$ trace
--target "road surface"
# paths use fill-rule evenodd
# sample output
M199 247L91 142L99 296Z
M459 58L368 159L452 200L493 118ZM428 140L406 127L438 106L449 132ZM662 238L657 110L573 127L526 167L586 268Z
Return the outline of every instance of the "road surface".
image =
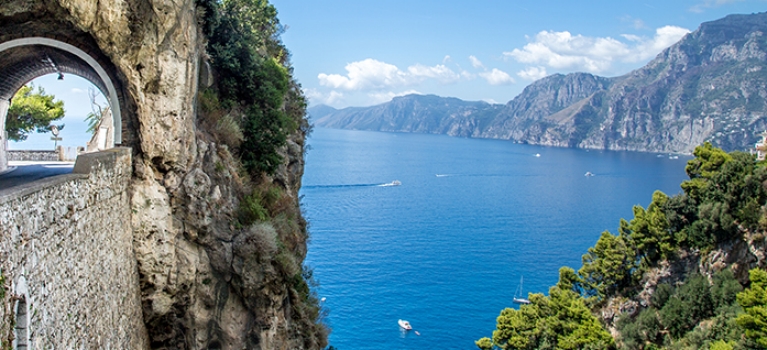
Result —
M20 162L14 161L9 163L9 167L15 167L15 170L0 175L0 190L2 190L35 181L47 177L71 173L74 166L74 162Z

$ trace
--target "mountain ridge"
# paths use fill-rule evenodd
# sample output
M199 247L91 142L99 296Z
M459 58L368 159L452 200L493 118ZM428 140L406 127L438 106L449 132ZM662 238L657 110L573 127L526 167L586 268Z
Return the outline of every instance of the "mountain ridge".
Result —
M554 74L531 83L518 95L502 106L434 96L407 95L373 107L356 107L324 112L315 122L316 126L364 130L435 133L464 137L504 139L527 144L594 149L689 153L698 145L708 141L726 150L746 149L758 140L759 135L767 126L767 64L767 12L747 15L730 15L718 20L702 23L699 28L659 54L645 66L621 76L608 78L586 73ZM311 107L308 114L315 115L316 107Z

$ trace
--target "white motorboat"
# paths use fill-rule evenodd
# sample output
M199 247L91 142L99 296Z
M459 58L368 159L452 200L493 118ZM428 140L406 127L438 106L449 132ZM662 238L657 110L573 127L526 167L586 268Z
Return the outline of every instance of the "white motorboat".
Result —
M391 184L393 186L400 186L401 184L402 183L398 180L394 180Z
M399 319L398 322L399 326L405 330L411 330L412 328L412 327L409 322L405 320Z

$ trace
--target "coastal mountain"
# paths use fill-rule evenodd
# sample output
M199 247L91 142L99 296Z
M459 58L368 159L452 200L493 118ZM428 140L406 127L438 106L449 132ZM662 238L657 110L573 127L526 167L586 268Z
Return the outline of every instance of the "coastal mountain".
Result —
M331 110L318 106L309 110L317 126L337 128L386 131L436 133L467 137L506 139L524 143L577 148L689 153L699 144L708 141L726 150L746 149L755 142L767 124L767 12L747 15L731 15L719 20L703 23L697 30L662 52L645 66L620 77L607 78L585 73L555 74L532 83L519 95L505 105L493 105L482 102L467 102L451 98L412 95L396 98L389 102L372 107Z
M317 126L348 129L445 134L457 136L477 136L472 133L491 120L502 109L504 105L492 105L486 102L469 102L454 98L446 98L433 95L409 95L401 97L396 97L390 102L370 107L353 107L340 110L330 111L327 106L320 106L309 108L308 113Z

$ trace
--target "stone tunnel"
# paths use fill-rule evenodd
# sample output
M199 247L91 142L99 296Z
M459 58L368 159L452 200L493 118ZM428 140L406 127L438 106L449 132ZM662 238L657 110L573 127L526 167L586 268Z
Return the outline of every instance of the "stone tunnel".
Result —
M7 169L7 136L4 131L11 99L17 90L35 78L50 74L58 74L60 79L65 79L67 75L76 75L93 83L107 99L113 118L113 135L109 139L114 141L105 147L110 148L123 143L123 117L126 113L127 106L118 75L113 67L95 45L82 37L78 37L75 30L66 31L66 26L60 26L55 32L48 28L34 29L36 25L21 17L15 24L12 20L0 24L0 131L0 171Z

